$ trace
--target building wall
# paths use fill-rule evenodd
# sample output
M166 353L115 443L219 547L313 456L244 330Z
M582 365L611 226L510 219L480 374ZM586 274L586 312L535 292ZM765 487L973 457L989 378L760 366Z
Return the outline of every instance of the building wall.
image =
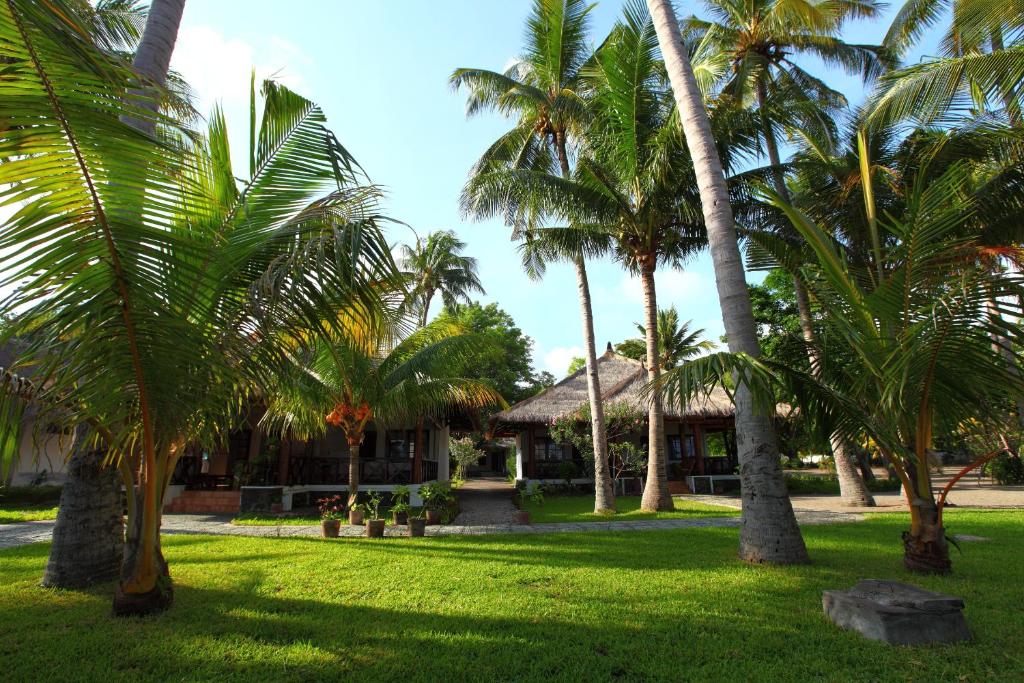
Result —
M74 433L62 434L53 434L31 423L23 425L21 433L18 461L11 466L10 484L16 486L30 485L40 479L46 484L63 484L66 479L66 460L70 456L74 442Z

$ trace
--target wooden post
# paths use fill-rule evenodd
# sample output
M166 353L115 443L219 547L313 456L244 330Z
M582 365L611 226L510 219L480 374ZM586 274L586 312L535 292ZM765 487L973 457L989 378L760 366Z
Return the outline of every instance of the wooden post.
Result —
M415 440L411 478L412 483L417 484L422 483L422 470L424 434L423 425L423 418L421 417L418 421L415 434Z
M527 477L531 479L536 478L536 468L534 442L534 429L531 425L527 432Z
M278 481L279 485L284 486L288 485L289 472L292 447L290 430L282 436L279 451L278 474Z
M697 471L700 476L705 473L704 450L704 438L703 429L700 424L696 423L693 425L694 437L694 445Z

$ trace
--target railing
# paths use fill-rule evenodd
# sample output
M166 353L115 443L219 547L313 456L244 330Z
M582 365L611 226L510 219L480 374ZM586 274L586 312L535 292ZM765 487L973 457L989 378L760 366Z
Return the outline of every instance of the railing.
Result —
M347 484L349 477L349 458L293 458L289 463L288 485L307 484ZM392 461L384 460L367 459L359 461L359 471L360 483L371 484L411 484L411 461L407 460Z
M421 463L421 481L426 482L436 480L438 475L438 462L423 460Z

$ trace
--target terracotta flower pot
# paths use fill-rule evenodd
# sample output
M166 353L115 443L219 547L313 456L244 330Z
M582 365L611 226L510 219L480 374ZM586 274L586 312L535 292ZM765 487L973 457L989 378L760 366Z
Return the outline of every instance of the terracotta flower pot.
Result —
M365 511L360 509L361 510L349 510L349 523L352 525L363 525L365 520Z
M530 524L530 516L528 511L522 510L516 511L515 519L515 523L521 525L526 525Z
M408 512L393 512L393 522L396 526L399 525L403 525L407 524L408 518Z
M408 518L408 537L423 537L425 534L426 519L420 517Z
M426 523L433 525L440 524L442 519L442 511L433 509L428 509L426 513Z
M335 538L339 537L340 527L340 520L336 519L323 519L321 523L322 535L325 538Z
M366 522L366 536L370 538L384 538L385 520L383 519L371 519Z

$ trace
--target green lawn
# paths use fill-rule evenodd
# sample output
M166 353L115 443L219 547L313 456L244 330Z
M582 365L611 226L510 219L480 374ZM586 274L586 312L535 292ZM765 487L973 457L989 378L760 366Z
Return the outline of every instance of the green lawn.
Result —
M737 508L722 506L687 500L675 499L675 510L671 512L640 512L640 496L622 496L616 497L617 514L613 516L600 516L593 513L593 496L547 496L541 505L529 501L525 501L525 508L530 514L531 523L587 522L617 520L628 520L632 521L656 519L669 519L737 516L741 513Z
M176 583L176 603L168 613L142 620L115 619L109 614L111 584L82 592L46 590L37 585L48 553L46 544L0 551L0 657L5 682L48 680L145 681L473 680L629 680L1016 681L1024 667L1024 513L952 511L947 521L952 532L989 537L992 542L964 543L951 577L911 577L901 568L899 534L906 522L897 515L878 516L859 524L807 527L804 532L815 564L808 567L783 568L745 565L736 560L737 529L695 528L668 531L376 540L167 536L164 548ZM976 642L946 647L893 648L832 627L821 614L821 590L848 586L866 577L905 580L964 597Z
M56 519L58 507L53 506L2 506L0 509L0 524L7 524L31 521Z

